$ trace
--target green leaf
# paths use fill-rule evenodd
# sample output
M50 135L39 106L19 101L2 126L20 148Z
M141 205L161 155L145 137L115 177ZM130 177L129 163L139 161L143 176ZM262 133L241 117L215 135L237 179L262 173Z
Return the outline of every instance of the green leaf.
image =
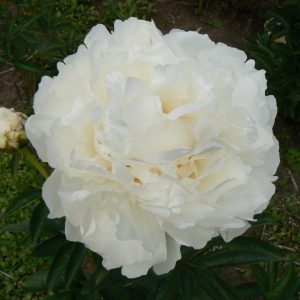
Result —
M41 197L41 190L33 190L35 191L30 191L23 194L17 197L6 211L4 215L4 216L8 216L9 215L17 209L28 203L30 201L37 199Z
M277 262L270 262L272 263L268 263L268 281L268 286L270 287L274 286L275 283L278 275L278 267L279 263Z
M32 292L37 292L46 291L46 285L47 271L46 271L42 270L44 271L38 271L34 273L29 277L27 278L23 284L24 287L27 291Z
M240 300L240 296L239 295L233 287L228 283L219 277L217 273L215 271L214 277L217 282L222 289L224 290L231 300Z
M257 262L272 261L282 259L280 258L253 251L249 250L233 250L223 250L210 253L197 258L193 260L189 264L197 268L219 267L234 266L248 264L256 263Z
M30 230L32 242L35 244L37 241L43 229L44 224L47 217L48 212L49 213L48 209L45 205L44 202L41 202L34 208L30 222Z
M183 270L180 272L179 283L179 292L187 299L191 299L193 298L194 290L194 283L193 279L196 274L190 274L194 270Z
M1 228L1 231L8 232L29 232L29 223L27 222L23 222L21 223L9 224Z
M80 295L78 299L81 300L97 300L102 299L100 295L100 294L99 290L95 289L93 290L86 291L82 291L81 290Z
M272 214L265 212L254 216L254 219L257 221L251 221L249 222L252 226L267 224L272 222L273 221L273 217Z
M265 261L276 261L281 260L283 259L279 252L277 248L276 248L270 244L262 240L256 238L245 236L240 236L231 241L230 245L238 249L241 249L247 251L252 251L258 254L259 255L265 255L268 259Z
M242 299L252 299L255 297L257 297L262 296L262 292L257 283L253 282L254 283L245 283L236 287L235 288L236 292L240 295Z
M28 17L23 19L23 23L20 25L20 29L24 30L24 29L39 19L44 13L45 12L43 12L39 14L35 14L32 16L28 16Z
M274 287L271 287L270 292L267 296L271 299L280 299L287 296L287 294L293 295L297 290L300 283L298 278L296 276L293 265L293 261L289 262L288 270L284 277L278 282L276 284ZM291 286L293 286L293 289L291 289Z
M81 266L83 259L84 258L86 253L86 249L83 244L79 243L77 243L74 248L67 266L65 274L66 288L67 289L69 288L76 274Z
M104 299L115 300L130 300L135 299L134 295L133 295L134 293L130 291L123 286L113 286L109 288L102 291L101 293L104 297ZM88 299L90 298L85 298Z
M54 295L50 296L48 296L44 297L43 300L66 300L71 299L69 300L73 299L69 297L72 295L68 292L61 292Z
M15 32L15 28L17 27L14 21L10 21L6 26L4 32L5 33L4 38L4 45L5 55L10 59L14 58L13 57L11 49L11 40L13 37Z
M2 65L7 64L7 63L6 59L2 56L0 54L0 65Z
M33 256L43 257L50 256L55 256L60 249L67 243L68 243L63 235L59 235L48 239L39 244L34 250L33 252Z
M25 62L15 62L14 64L17 69L28 72L36 74L40 76L44 73L42 69L37 65L31 63Z
M134 288L144 292L144 293L148 294L156 288L158 281L158 276L152 274L154 273L150 272L149 271L148 275L139 277L133 280L133 284Z
M44 222L43 231L44 232L50 234L54 234L56 235L63 234L64 230L64 219L52 219L46 218Z
M51 265L49 271L47 278L47 290L50 291L54 289L57 284L60 280L60 278L68 263L71 254L75 245L74 243L69 243L62 248L61 248L59 252L58 252Z
M14 176L15 176L16 173L18 168L18 152L14 152L12 156L12 158L10 162L10 167L11 175Z
M200 299L203 300L213 300L213 299L203 288L199 282L199 278L197 272L191 268L183 268L183 269L180 273L179 281L178 286L179 284L179 293L176 299L181 300L187 300L185 299L196 300Z
M256 281L260 288L263 292L265 294L267 293L269 289L269 285L268 276L265 271L260 265L256 264L255 264L251 266L252 273L253 273L256 279Z
M300 277L296 277L296 276L288 283L290 284L287 284L285 289L283 290L281 295L285 296L289 299L294 300L299 300L298 295L298 294L300 291Z
M207 294L208 294L214 299L230 300L234 300L237 298L233 298L231 294L229 296L224 288L219 283L217 278L212 272L206 271L202 269L203 270L198 270L197 273L198 285L202 287L201 288L205 290Z
M169 272L158 286L157 289L155 293L155 299L158 300L165 300L174 299L178 291L179 276L179 272L178 269L174 269L173 271Z

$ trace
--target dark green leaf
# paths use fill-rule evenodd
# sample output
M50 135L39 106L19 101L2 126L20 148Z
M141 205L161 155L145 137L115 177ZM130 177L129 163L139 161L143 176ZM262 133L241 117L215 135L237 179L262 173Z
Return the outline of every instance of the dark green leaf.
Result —
M237 298L232 298L232 295L229 295L219 283L217 278L216 277L212 272L206 271L202 269L203 270L198 270L197 273L198 285L208 294L214 299L230 300L234 300Z
M230 245L235 248L247 251L253 251L259 255L265 255L268 259L265 261L276 261L281 260L283 259L279 252L277 248L276 248L270 244L262 240L256 238L245 236L240 236L231 241Z
M155 299L158 300L163 300L174 299L178 291L179 276L179 272L178 269L174 269L173 271L169 272L157 287L155 294Z
M265 294L267 293L269 289L269 285L268 276L265 271L260 265L256 264L251 266L252 273L253 273L256 279L256 281L260 288L263 292Z
M59 252L58 252L51 265L49 271L47 278L47 290L50 291L54 289L57 284L60 280L61 276L67 265L71 254L75 245L74 243L69 243L62 248L61 248Z
M277 262L271 262L267 264L268 270L268 281L269 279L268 286L270 287L274 286L278 275L278 267L279 263Z
M8 216L9 215L17 209L28 203L29 201L37 199L41 197L41 190L33 190L35 191L30 191L23 194L17 197L5 212L4 216Z
M42 69L37 65L31 63L25 62L15 62L15 67L20 70L33 73L39 75L39 76L43 74L44 73Z
M194 266L198 268L217 267L234 266L254 263L258 262L271 261L279 260L279 257L270 256L263 253L258 253L252 250L237 250L223 250L210 253L197 258L193 260L189 264Z
M268 297L271 299L279 299L286 296L289 292L291 295L296 291L298 287L298 283L297 282L299 281L296 276L293 265L293 261L289 262L288 270L284 277L278 282L277 282L275 286L270 289L270 294L269 292ZM293 285L295 289L292 293L290 287ZM293 283L295 280L295 284Z
M134 293L127 289L123 286L113 286L110 288L106 289L101 292L105 299L114 300L129 300L134 299Z
M70 300L68 299L72 300L71 295L69 292L61 292L59 293L54 294L56 295L48 296L44 297L43 300Z
M6 26L4 32L5 32L4 39L4 45L5 55L10 59L14 58L13 57L11 49L11 39L13 38L16 26L17 25L13 22L15 21L10 21Z
M41 13L36 15L36 14L32 16L28 16L27 18L23 19L23 23L21 24L19 29L23 30L30 25L39 19L44 13L44 12Z
M46 283L47 271L39 271L34 273L29 277L27 278L23 284L24 288L28 291L31 292L35 292L46 291Z
M152 291L155 290L157 284L159 280L158 281L158 277L151 272L149 272L148 275L137 278L133 281L133 284L134 288L138 289L146 293L147 294Z
M2 63L2 65L6 64L6 59L2 56L0 56L0 66Z
M271 223L273 219L273 216L269 213L265 212L254 216L254 219L257 221L250 221L249 223L252 225L261 225Z
M33 253L34 256L42 257L51 256L55 256L60 249L67 243L68 243L63 235L59 235L48 239L39 244L34 250Z
M32 242L35 244L37 241L43 229L44 224L47 217L48 212L49 213L48 209L43 202L41 202L34 208L30 222L30 230Z
M12 158L10 162L10 167L11 175L14 176L16 174L18 166L18 152L14 152L12 156Z
M240 295L242 299L253 299L253 297L255 297L262 296L262 292L257 283L246 283L235 287L236 292Z
M61 234L64 232L64 219L52 219L46 218L44 224L43 228L43 232L51 234L56 234L54 235Z
M289 299L294 300L299 300L298 296L300 292L300 277L298 277L294 276L292 280L287 284L285 289L282 291L281 296L282 294L284 298L285 296Z
M69 288L76 274L81 266L83 259L86 253L86 249L83 244L79 243L77 243L74 248L67 266L65 274L66 288L67 289Z
M97 300L101 299L100 293L99 290L95 289L93 290L86 291L82 291L81 290L80 295L78 298L75 299L82 300ZM108 297L107 300L109 300Z
M221 287L231 300L240 300L240 296L239 295L236 291L230 284L225 281L220 277L219 277L217 273L215 271L214 276L215 280L216 280L220 287Z
M25 222L21 223L9 224L1 228L1 231L8 232L29 232L29 226L28 222Z
M195 274L190 274L189 270L184 270L180 272L179 283L179 288L180 294L184 296L187 299L191 299L193 298L194 288L194 284L193 277L197 275Z

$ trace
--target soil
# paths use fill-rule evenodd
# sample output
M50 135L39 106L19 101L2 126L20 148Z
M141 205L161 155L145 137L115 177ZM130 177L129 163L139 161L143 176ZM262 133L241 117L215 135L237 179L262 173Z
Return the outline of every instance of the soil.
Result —
M250 6L246 6L241 7L233 0L220 1L220 0L203 1L210 4L203 7L201 13L196 5L197 1L193 0L184 1L168 0L155 0L156 13L153 18L157 26L164 34L175 28L186 30L196 31L208 34L211 39L216 42L222 42L234 47L244 49L243 39L254 35L259 30L263 30L263 25L269 11L274 5L274 1L261 1L262 3Z
M29 104L23 85L23 82L21 76L18 71L16 71L12 68L7 68L0 71L0 106L4 106L8 108L13 108L17 111L25 112Z

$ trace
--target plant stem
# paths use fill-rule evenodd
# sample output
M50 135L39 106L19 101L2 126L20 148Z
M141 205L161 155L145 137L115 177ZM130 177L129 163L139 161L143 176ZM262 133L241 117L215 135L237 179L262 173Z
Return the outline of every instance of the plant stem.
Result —
M103 269L102 269L98 275L97 273L96 280L96 284L97 286L107 277L110 272L109 270Z
M31 153L27 147L25 147L21 150L24 155L31 163L41 174L46 180L49 176L48 172L39 160Z

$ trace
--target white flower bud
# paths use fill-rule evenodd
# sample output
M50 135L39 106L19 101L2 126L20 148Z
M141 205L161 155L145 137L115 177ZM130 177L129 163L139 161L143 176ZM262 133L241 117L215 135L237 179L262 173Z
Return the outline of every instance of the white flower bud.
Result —
M24 130L24 124L26 119L26 115L20 112L15 112L13 108L9 109L4 107L0 107L0 150L4 151L9 152L19 149L24 143L26 139L26 136Z

